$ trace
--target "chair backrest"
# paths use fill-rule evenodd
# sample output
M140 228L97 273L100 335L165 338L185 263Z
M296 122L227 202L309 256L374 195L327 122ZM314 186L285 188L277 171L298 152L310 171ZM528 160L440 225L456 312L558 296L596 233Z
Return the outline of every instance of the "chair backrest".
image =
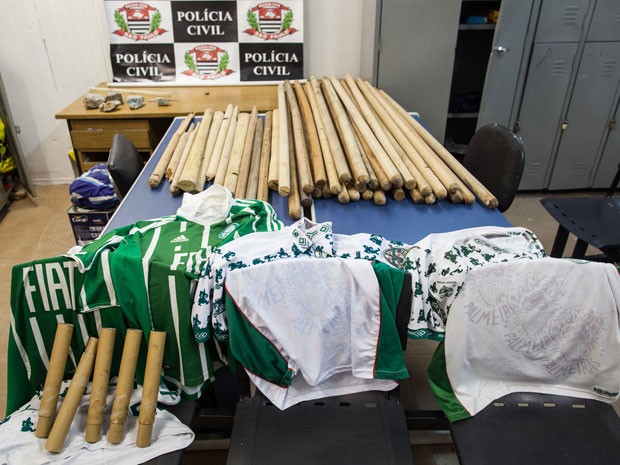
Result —
M137 178L144 166L144 161L133 144L124 134L116 133L113 138L108 159L108 170L112 178L117 193L121 198L125 196Z
M478 129L470 141L462 164L498 199L498 210L502 212L506 211L512 203L516 194L523 172L525 159L522 140L508 129L497 124L490 124Z
M610 187L606 194L606 197L610 198L614 196L615 192L617 189L620 182L620 163L619 163L617 172L616 173L613 179Z

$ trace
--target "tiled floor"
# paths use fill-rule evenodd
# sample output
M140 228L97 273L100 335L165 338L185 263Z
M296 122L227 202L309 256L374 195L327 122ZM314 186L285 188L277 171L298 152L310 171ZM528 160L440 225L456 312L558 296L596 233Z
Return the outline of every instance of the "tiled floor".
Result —
M0 311L0 418L4 416L6 397L6 352L9 323L9 300L11 269L14 264L61 254L75 244L66 211L69 206L68 186L38 186L36 200L27 198L13 203L9 211L0 223ZM425 367L435 348L435 343L424 341L414 341L409 344L407 359L413 382L403 388L401 398L406 408L434 408L434 401L425 380ZM555 237L556 225L539 203L540 193L527 193L518 195L505 217L515 226L523 226L535 231L548 252ZM415 463L419 465L459 465L447 434L420 434L415 432L411 434ZM213 452L208 464L225 463L225 453ZM186 465L198 460L197 453L192 453L187 456ZM603 195L599 192L587 192L567 195Z

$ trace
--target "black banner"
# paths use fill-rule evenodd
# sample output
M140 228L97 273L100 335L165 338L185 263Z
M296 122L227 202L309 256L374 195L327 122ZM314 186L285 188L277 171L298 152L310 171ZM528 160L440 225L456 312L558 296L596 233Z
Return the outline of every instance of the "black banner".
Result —
M170 44L145 44L131 45L113 44L110 46L111 52L112 68L114 76L114 81L118 82L131 81L141 82L145 81L164 82L174 82L176 73L174 47Z
M237 7L236 2L224 1L198 2L192 1L176 1L171 3L174 38L176 42L238 42L237 21Z
M277 44L269 43L263 44L243 43L239 45L240 55L241 81L269 81L289 79L294 80L303 78L303 44Z

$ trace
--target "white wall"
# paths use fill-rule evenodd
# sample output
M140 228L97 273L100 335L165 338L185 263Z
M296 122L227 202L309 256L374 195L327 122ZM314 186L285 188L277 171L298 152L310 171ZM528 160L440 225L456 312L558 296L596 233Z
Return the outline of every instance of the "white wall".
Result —
M88 87L111 79L107 25L102 0L0 0L0 70L14 121L21 131L19 136L28 168L35 184L68 183L73 179L73 171L67 153L72 148L65 120L55 120L53 115L87 91ZM372 75L372 62L374 30L375 0L305 0L305 70L307 76L342 75L346 73L370 79Z

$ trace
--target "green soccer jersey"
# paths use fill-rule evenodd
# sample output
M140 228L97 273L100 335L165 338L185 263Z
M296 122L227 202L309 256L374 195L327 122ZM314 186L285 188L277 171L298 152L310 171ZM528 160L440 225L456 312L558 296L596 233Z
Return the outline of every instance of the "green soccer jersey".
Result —
M70 377L76 366L90 336L97 336L101 327L113 327L117 329L112 371L117 374L126 328L126 324L110 279L94 280L79 271L74 261L65 257L56 257L14 266L12 273L11 298L11 327L9 335L8 354L7 415L18 408L34 394L36 388L44 383L48 367L57 323L69 323L74 325L71 347L65 370L65 378ZM96 272L102 276L109 276L108 252L101 255L100 265L108 268Z
M56 325L60 320L57 313L67 322L85 319L83 335L96 335L97 321L112 319L103 323L104 327L138 328L144 330L145 336L136 374L137 381L141 383L147 342L151 328L167 331L164 359L164 377L178 387L189 397L197 397L213 374L212 359L206 346L195 342L190 317L192 294L195 280L202 272L212 248L252 232L280 230L282 225L271 206L263 201L237 200L232 205L226 218L207 227L175 216L142 221L113 231L84 247L72 249L66 256L43 260L18 266L13 270L12 293L12 329L9 344L9 370L18 369L22 375L9 381L9 413L31 397L34 390L44 379ZM122 350L124 330L117 333L117 349ZM73 349L78 355L82 352L85 342ZM31 358L36 358L36 376Z

